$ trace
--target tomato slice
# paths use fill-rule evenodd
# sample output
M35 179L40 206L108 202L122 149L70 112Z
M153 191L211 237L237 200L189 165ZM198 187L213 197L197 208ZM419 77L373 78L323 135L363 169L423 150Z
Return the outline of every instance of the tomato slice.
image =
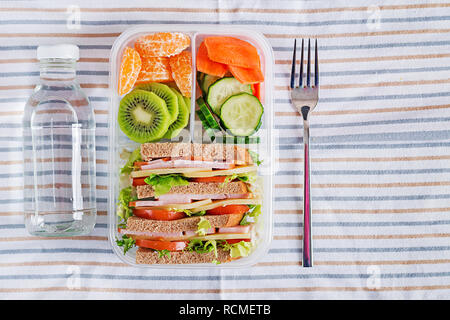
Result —
M222 183L226 181L227 176L214 176L212 177L205 177L193 178L190 180L194 182L209 183Z
M139 186L146 185L148 184L144 181L145 179L145 177L141 178L134 178L132 184L134 186Z
M228 206L224 206L211 209L206 211L207 214L215 215L232 214L241 214L246 213L249 209L250 208L246 205L226 205Z
M242 241L246 242L250 242L252 240L250 239L230 239L225 241L229 244L233 244L238 243Z
M136 240L136 245L140 247L148 248L156 250L180 251L182 251L187 245L188 241L162 241L146 240L138 239L140 240Z
M136 216L147 219L156 220L160 220L167 221L180 219L185 217L187 215L183 212L172 211L160 209L140 208L134 208L132 213Z
M260 83L253 83L255 84L251 84L251 86L252 92L255 97L257 97L258 100L261 100L261 92Z

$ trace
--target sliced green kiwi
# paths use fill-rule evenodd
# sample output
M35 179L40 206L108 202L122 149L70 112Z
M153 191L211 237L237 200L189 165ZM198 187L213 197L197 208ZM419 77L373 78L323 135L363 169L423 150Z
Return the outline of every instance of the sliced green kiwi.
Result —
M190 108L185 104L185 100L184 98L176 89L172 88L173 91L176 95L178 99L179 112L177 120L170 125L166 133L163 137L163 138L167 139L171 139L177 136L184 127L186 127L189 121Z
M176 90L177 92L181 92L180 91L178 87L175 82L166 82L165 84L171 88ZM189 97L182 96L185 102L185 103L189 110L189 114L191 110L190 105L191 107L191 98Z
M119 125L122 131L132 140L141 143L149 142L161 139L167 131L168 128L171 122L169 113L165 101L154 93L149 91L139 90L134 90L122 98L119 108L118 117Z
M189 114L191 110L191 98L186 97L182 96L184 100L187 107Z
M144 90L149 91L154 93L165 101L170 115L171 122L176 121L179 112L178 101L176 94L172 91L170 87L164 84L151 82L152 83L144 83L137 86L136 85L136 89Z

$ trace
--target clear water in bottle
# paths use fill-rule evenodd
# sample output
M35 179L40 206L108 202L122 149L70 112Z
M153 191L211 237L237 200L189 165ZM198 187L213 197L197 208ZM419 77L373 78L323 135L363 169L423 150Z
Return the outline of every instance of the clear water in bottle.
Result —
M76 81L76 62L79 56L79 48L74 45L39 46L37 54L40 65L40 82L28 100L25 109L23 121L24 149L24 204L25 224L30 234L41 236L72 236L88 234L93 230L96 218L96 179L95 156L95 124L94 113L88 99Z

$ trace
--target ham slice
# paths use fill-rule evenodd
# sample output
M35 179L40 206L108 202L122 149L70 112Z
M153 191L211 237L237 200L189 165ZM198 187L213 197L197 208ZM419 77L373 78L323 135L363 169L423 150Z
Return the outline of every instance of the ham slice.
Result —
M158 239L165 238L174 238L183 237L183 232L164 233L160 232L151 232L133 231L129 231L125 229L121 229L120 232L122 234L132 235Z
M231 163L223 162L209 161L189 160L185 160L181 159L179 160L174 160L174 167L177 168L189 167L190 168L198 168L217 169L229 169L235 166Z
M144 170L147 169L151 169L160 168L164 167L165 163L169 162L171 161L164 161L163 159L160 159L156 160L150 161L144 164L142 164L140 168Z
M160 159L152 161L148 162L148 164L142 165L141 168L143 170L157 169L170 168L195 168L216 169L230 169L234 167L233 163L222 162L210 161L188 160L184 159L178 159L166 161Z
M218 233L235 233L237 234L244 233L242 234L247 233L250 231L250 227L249 225L247 226L242 226L226 227L218 228L217 234Z
M233 199L237 199L248 198L250 194L164 194L159 197L157 201L161 201L171 203L189 203L195 200L200 200L209 199L214 200Z
M164 200L147 200L131 202L130 205L132 207L145 207L150 206L148 207L161 206L165 206L173 204L182 204L189 203L193 202L188 200L181 198L177 199L171 199L170 201Z
M199 235L194 231L185 231L184 234L186 237L191 237ZM215 232L215 228L211 228L206 231L206 234L214 234Z
M194 237L198 235L195 231L173 232L169 233L159 232L134 231L129 231L125 229L120 229L120 234L132 235L139 238L143 238L153 240L165 240L169 241L176 240L182 240L187 238ZM206 231L206 234L215 234L215 228L211 228Z

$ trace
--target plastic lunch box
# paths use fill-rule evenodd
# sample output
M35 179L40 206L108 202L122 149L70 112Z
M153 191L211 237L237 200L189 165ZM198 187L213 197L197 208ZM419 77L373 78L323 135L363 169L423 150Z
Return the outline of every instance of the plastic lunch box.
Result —
M273 83L273 50L263 35L256 31L229 26L213 25L147 25L128 29L117 38L112 47L110 57L110 88L109 137L109 151L111 168L109 178L110 187L108 216L109 224L109 237L113 250L123 262L133 266L145 268L232 268L249 266L255 263L266 254L272 239L273 218L272 213L272 174L274 159L274 151L273 146L274 138L272 133L273 121L272 93ZM128 46L132 47L139 36L157 32L182 32L191 36L191 45L188 49L192 54L192 71L193 91L191 99L191 112L188 139L194 142L208 142L202 138L202 125L195 113L196 105L196 72L195 59L197 50L204 37L211 35L233 36L248 41L257 48L261 59L261 66L266 80L261 84L261 98L264 108L263 123L257 134L261 139L259 144L245 146L258 153L262 162L258 170L263 182L263 194L262 213L259 219L257 247L249 256L227 263L217 265L209 264L150 265L136 264L135 259L135 250L129 250L125 256L122 248L117 246L115 241L118 236L118 220L116 215L117 199L119 192L119 171L126 161L119 157L123 149L133 150L139 145L131 141L121 132L116 118L121 98L117 90L122 52ZM185 138L182 142L187 142Z

